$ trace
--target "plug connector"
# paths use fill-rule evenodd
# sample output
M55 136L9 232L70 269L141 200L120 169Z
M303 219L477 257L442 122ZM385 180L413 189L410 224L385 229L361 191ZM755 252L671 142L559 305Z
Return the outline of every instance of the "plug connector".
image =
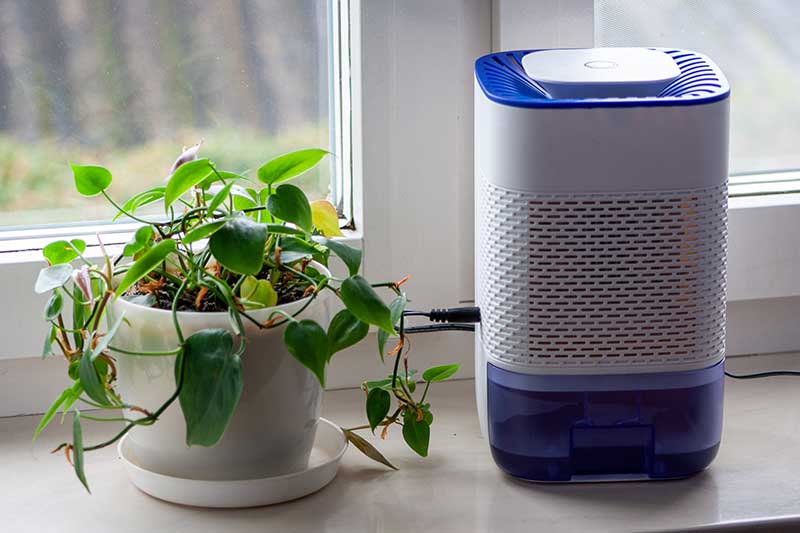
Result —
M458 307L460 308L436 309L431 310L428 316L432 322L443 323L477 323L481 321L479 307Z

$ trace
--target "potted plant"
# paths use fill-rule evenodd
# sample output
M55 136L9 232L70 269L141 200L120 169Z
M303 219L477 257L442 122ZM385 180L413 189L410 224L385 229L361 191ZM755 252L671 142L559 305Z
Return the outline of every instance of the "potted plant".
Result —
M34 291L51 294L43 314L49 325L42 356L63 355L71 383L48 408L35 432L34 439L57 414L72 413L73 438L54 449L65 453L81 483L89 490L84 470L84 452L105 448L128 434L141 464L156 471L194 478L251 475L277 476L303 468L308 461L317 424L326 368L336 353L365 339L371 325L378 329L379 355L383 360L389 338L396 335L391 374L385 379L365 382L367 425L343 431L348 440L370 457L394 469L390 462L354 431L402 424L403 438L417 454L427 456L431 415L427 394L430 383L455 374L458 365L435 367L424 372L425 388L420 396L404 355L403 313L408 300L399 282L370 283L359 274L362 252L335 240L340 234L336 209L324 199L311 202L290 180L317 165L328 152L317 148L291 152L265 163L252 178L219 169L213 162L198 156L199 144L184 151L174 163L165 184L147 189L120 205L109 195L112 173L99 166L72 166L76 188L83 196L103 196L123 216L142 224L113 259L100 242L102 258L98 265L85 257L86 243L79 239L51 242L42 251L48 264L39 274ZM82 426L86 421L118 423L121 430L102 443L84 443ZM346 265L348 275L338 279L327 268L332 253ZM163 206L162 216L143 216L141 209L152 204ZM393 294L387 306L376 290ZM335 302L342 308L331 317Z

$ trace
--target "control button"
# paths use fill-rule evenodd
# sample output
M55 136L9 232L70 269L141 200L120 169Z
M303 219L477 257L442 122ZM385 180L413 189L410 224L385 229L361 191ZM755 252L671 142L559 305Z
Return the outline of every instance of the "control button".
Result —
M585 63L584 66L588 68L595 69L609 69L616 68L619 66L616 62L603 60L594 60Z

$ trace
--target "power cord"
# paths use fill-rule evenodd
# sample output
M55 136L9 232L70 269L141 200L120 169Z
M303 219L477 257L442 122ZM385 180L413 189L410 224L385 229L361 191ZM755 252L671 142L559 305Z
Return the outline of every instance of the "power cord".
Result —
M743 379L741 380L783 376L800 376L800 371L771 371L749 374L733 374L725 370L725 375L731 378L736 379Z
M474 323L480 322L480 311L478 307L457 307L459 308L433 309L427 312L415 310L407 310L403 313L405 317L416 316L422 316L437 324L422 326L413 326L405 327L403 331L407 334L412 334L441 331L475 331Z
M479 307L457 307L459 308L433 309L429 311L407 310L403 312L404 316L423 316L429 318L432 322L443 323L476 323L481 321Z
M440 331L465 331L474 332L474 325L470 324L436 324L434 325L405 327L403 331L406 334L411 334Z

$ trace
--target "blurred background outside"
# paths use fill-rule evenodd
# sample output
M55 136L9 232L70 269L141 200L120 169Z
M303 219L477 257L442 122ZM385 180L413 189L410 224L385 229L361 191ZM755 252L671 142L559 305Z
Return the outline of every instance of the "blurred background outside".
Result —
M182 148L203 140L201 156L210 158L218 167L251 176L262 163L281 153L307 147L330 148L328 1L317 0L0 0L0 227L108 220L113 211L104 200L82 198L76 193L68 163L105 165L115 177L109 194L120 203L146 187L163 183L170 167ZM327 197L330 186L330 165L323 164L297 181L312 199Z

